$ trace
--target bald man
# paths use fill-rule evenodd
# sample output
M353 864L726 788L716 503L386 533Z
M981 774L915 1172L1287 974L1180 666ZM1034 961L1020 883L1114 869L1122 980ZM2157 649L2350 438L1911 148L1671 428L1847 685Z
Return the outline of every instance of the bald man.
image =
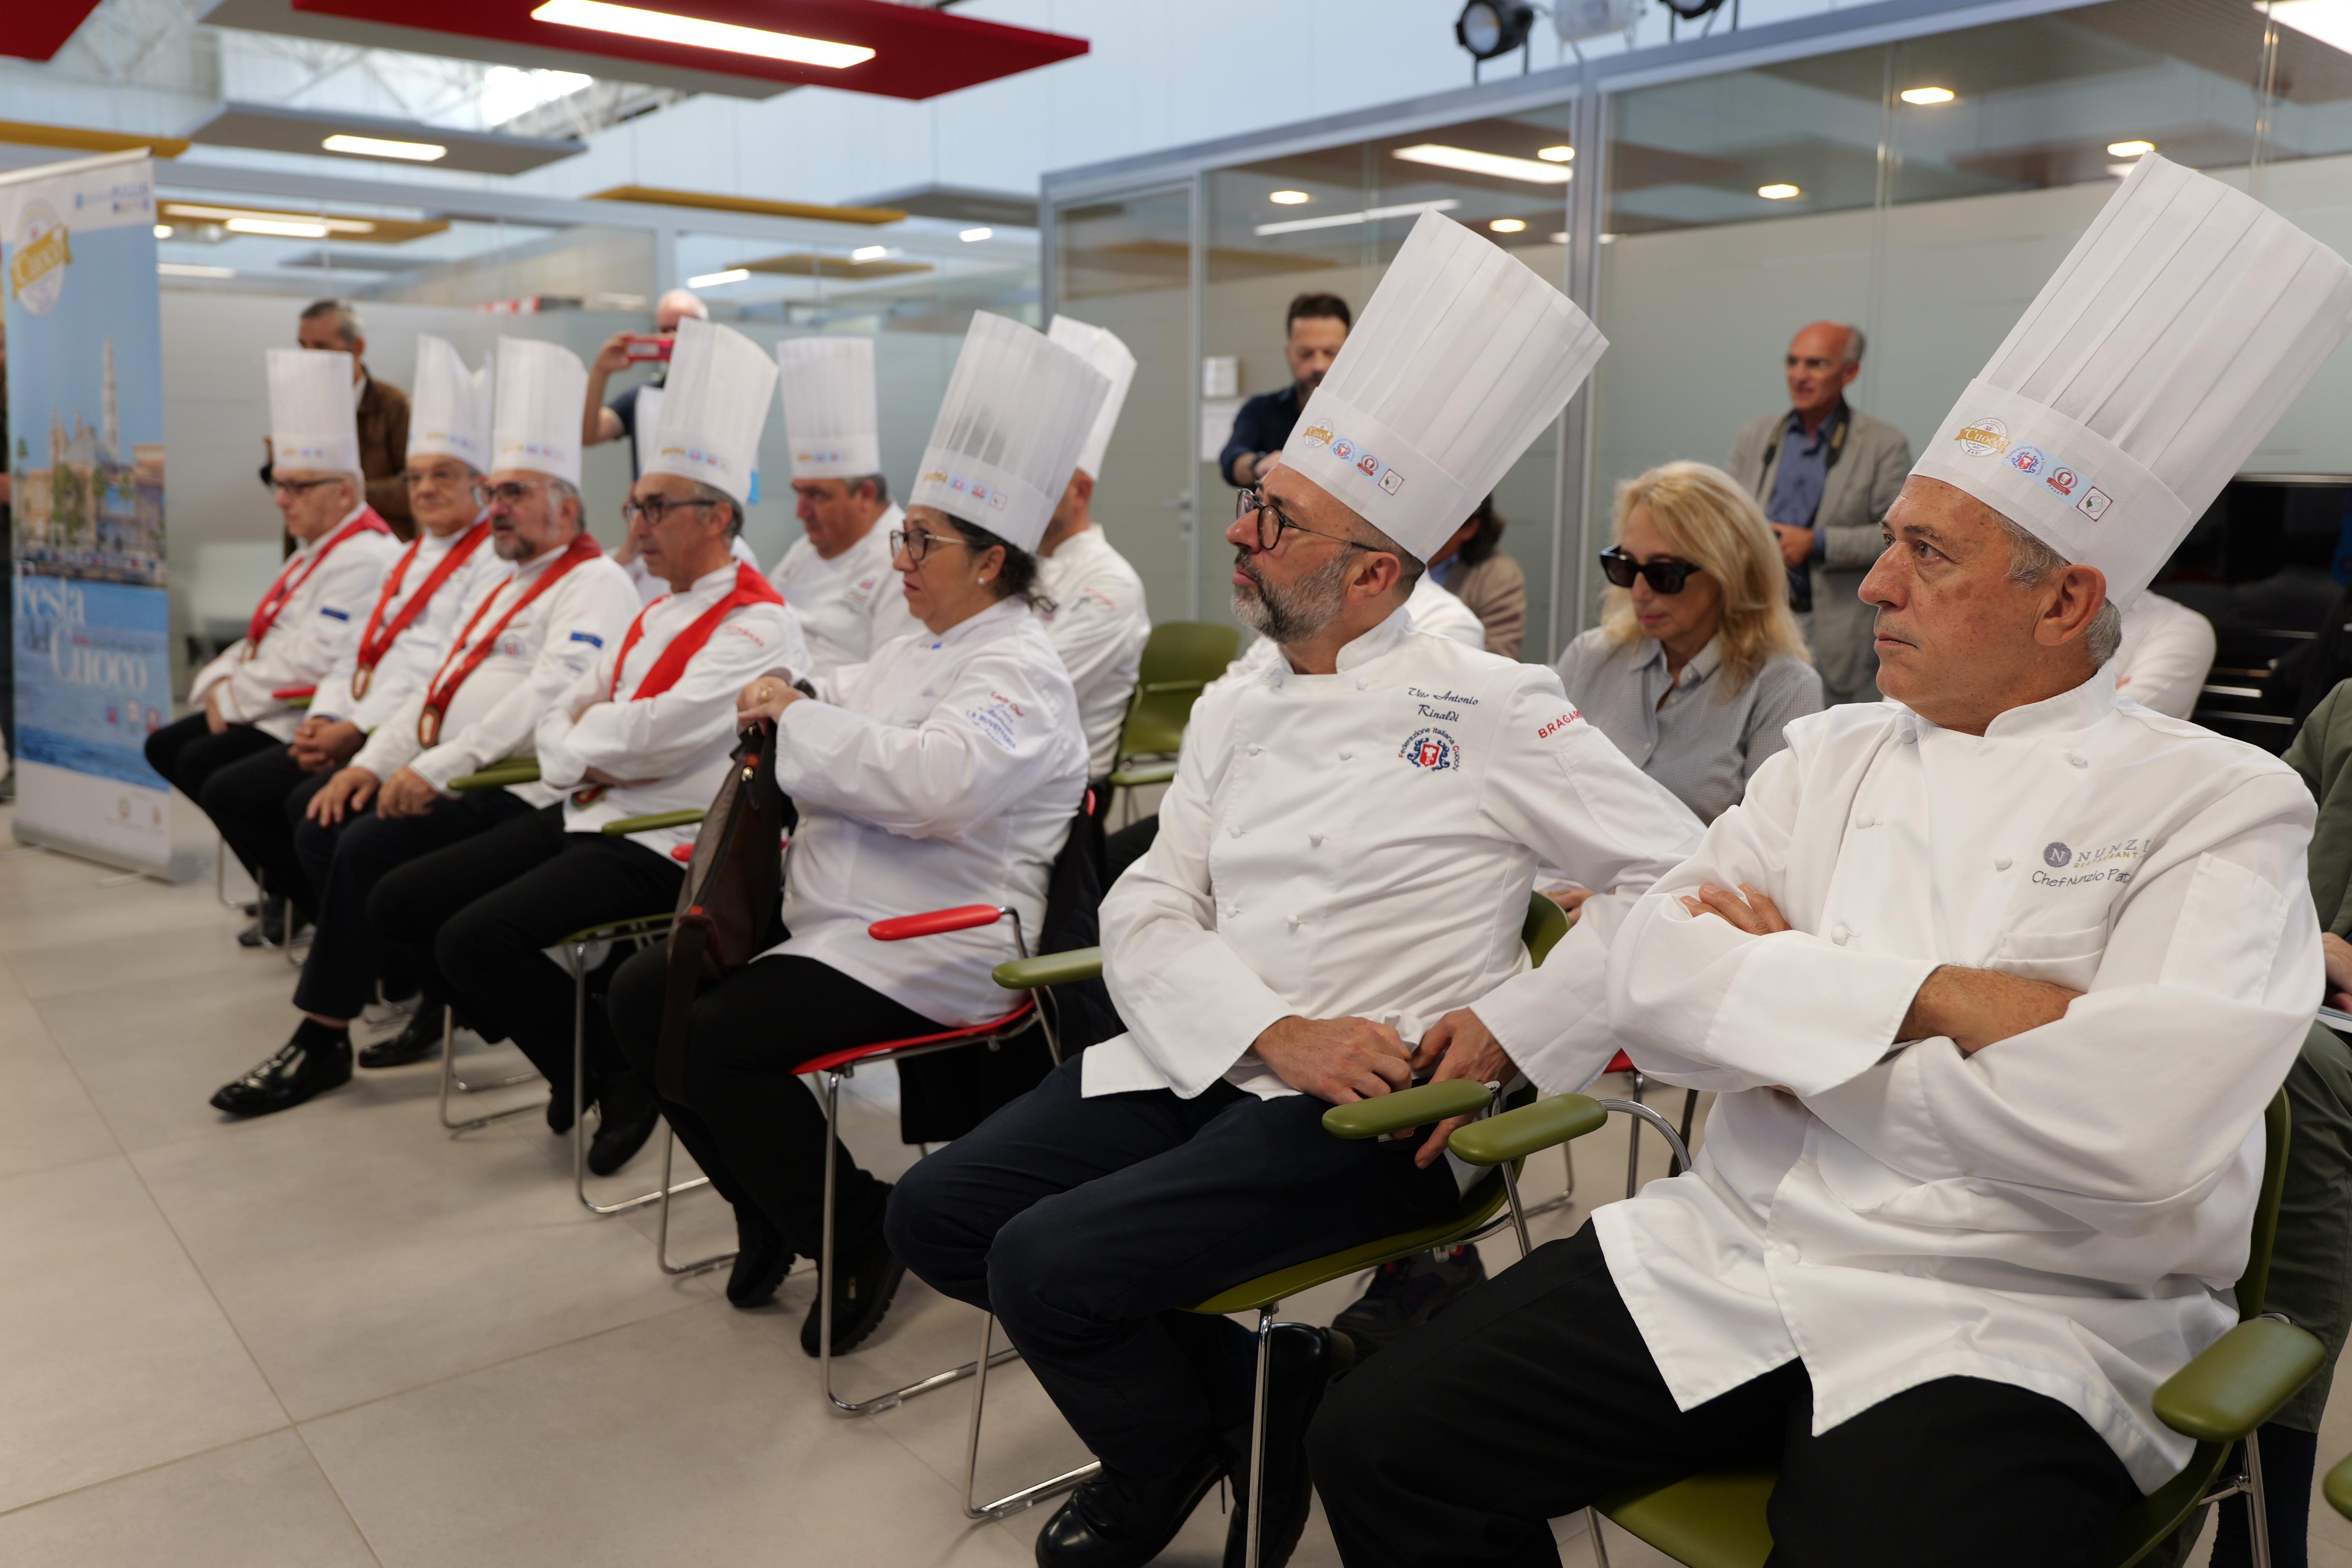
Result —
M631 339L644 336L624 331L608 339L591 365L583 412L582 440L584 448L626 436L631 444L633 482L641 470L637 447L636 403L639 392L646 385L660 387L666 380L667 359L655 361L652 380L625 388L609 402L604 402L606 384L613 374L646 361L630 357ZM656 335L666 342L674 340L681 319L709 319L708 308L696 294L683 287L667 290L656 301Z

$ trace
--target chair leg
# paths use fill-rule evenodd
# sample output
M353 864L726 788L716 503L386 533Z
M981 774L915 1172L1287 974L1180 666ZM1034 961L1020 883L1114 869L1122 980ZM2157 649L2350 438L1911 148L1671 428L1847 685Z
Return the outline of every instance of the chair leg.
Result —
M1505 1162L1501 1166L1508 1206L1522 1260L1532 1250L1527 1223L1528 1215L1522 1205L1517 1183L1516 1162Z
M661 1177L658 1192L659 1208L656 1244L656 1262L665 1274L675 1276L698 1274L731 1262L738 1254L732 1249L713 1254L700 1260L683 1263L674 1263L670 1259L667 1247L672 1195L685 1188L671 1185L676 1141L674 1130L665 1119L663 1125L663 1148Z
M529 1071L485 1082L468 1082L455 1076L454 1011L445 1008L445 1027L442 1046L439 1098L439 1116L444 1128L455 1132L478 1130L503 1119L540 1108L533 1101L463 1121L451 1121L449 1110L452 1093L474 1093L523 1083L538 1075Z
M582 941L572 943L570 954L574 979L575 1005L572 1094L572 1140L575 1196L583 1207L598 1216L609 1216L665 1200L666 1197L708 1185L709 1177L700 1176L673 1186L667 1179L667 1163L664 1181L656 1188L610 1203L598 1202L586 1192L588 1140L584 1122L584 1043L587 1000L585 964L589 943ZM666 1242L661 1255L666 1260Z
M1684 1145L1687 1148L1691 1141L1696 1102L1699 1091L1694 1088L1685 1090L1685 1100L1679 1128ZM1681 1175L1681 1167L1678 1161L1669 1174Z
M1250 1473L1246 1508L1244 1568L1260 1568L1263 1516L1265 1432L1270 1363L1270 1333L1278 1301L1261 1307L1256 1326L1256 1354L1249 1466Z
M1099 1471L1099 1461L1092 1461L985 1504L975 1500L976 1469L988 1369L1017 1356L1018 1352L1010 1348L992 1354L993 1316L984 1312L978 1353L972 1364L974 1387L968 1431L963 1509L966 1519L976 1521L1003 1519L1045 1499L1070 1490Z
M1611 1568L1602 1533L1602 1520L1596 1508L1589 1507L1585 1511L1596 1568Z
M1641 1122L1637 1117L1629 1124L1629 1141L1626 1193L1628 1198L1634 1197L1638 1189L1638 1166ZM1642 1103L1646 1086L1645 1077L1638 1070L1632 1074L1632 1102L1636 1104Z
M2258 1432L2249 1432L2243 1442L2247 1483L2246 1489L2252 1568L2271 1568L2271 1554L2267 1522L2265 1496L2260 1459Z

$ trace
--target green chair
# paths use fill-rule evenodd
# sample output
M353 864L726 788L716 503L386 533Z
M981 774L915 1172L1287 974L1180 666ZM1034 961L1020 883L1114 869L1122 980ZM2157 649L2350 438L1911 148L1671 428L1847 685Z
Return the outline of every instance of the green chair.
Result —
M2198 1443L2188 1467L2169 1483L2128 1507L2116 1530L2109 1558L2112 1568L2126 1568L2172 1535L2196 1508L2242 1492L2250 1499L2255 1568L2269 1565L2257 1429L2319 1369L2325 1353L2317 1338L2263 1308L2290 1132L2287 1101L2282 1091L2265 1113L2265 1162L2246 1269L2236 1287L2241 1322L2158 1388L2153 1403L2159 1420ZM1589 1513L1596 1562L1608 1568L1599 1519L1604 1517L1688 1568L1761 1568L1773 1548L1765 1511L1777 1477L1769 1469L1700 1474L1658 1487L1631 1490L1601 1500ZM1475 1162L1525 1155L1601 1124L1571 1094L1540 1102L1465 1128L1454 1140L1454 1152ZM2329 1477L2329 1497L2352 1500L2352 1462ZM2224 1478L2233 1450L2243 1454L2240 1466Z
M2327 1502L2336 1511L2348 1519L2352 1519L2352 1456L2348 1456L2330 1469L2323 1482L2323 1493Z
M456 1044L454 1013L445 1009L445 1025L441 1056L438 1113L444 1128L455 1132L473 1131L540 1108L532 1102L460 1120L451 1120L452 1094L472 1094L516 1086L531 1081L539 1075L530 1071L494 1080L471 1082L460 1078L455 1071ZM538 781L540 770L536 757L501 760L479 771L454 779L448 786L453 792L465 793Z
M1237 629L1228 625L1194 622L1169 622L1154 625L1141 654L1137 685L1125 718L1116 761L1108 783L1113 791L1167 782L1174 777L1174 763L1193 703L1206 685L1220 676L1236 655L1241 637ZM1140 758L1170 759L1138 767Z

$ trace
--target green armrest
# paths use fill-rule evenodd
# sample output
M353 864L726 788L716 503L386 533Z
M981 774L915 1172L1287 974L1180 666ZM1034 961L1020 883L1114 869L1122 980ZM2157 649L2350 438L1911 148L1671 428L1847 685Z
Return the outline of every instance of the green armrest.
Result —
M470 792L539 781L541 769L536 757L498 762L479 771L459 777L451 781L449 788L453 792Z
M689 809L652 813L617 820L603 825L601 831L609 836L625 836L636 833L699 823L707 814L707 810Z
M2323 1482L2324 1495L2330 1505L2340 1514L2352 1519L2352 1457L2347 1457L2329 1470Z
M1138 788L1171 782L1176 775L1176 765L1168 764L1115 770L1109 778L1108 783L1117 788Z
M1598 1130L1606 1122L1606 1113L1597 1102L1584 1095L1570 1094L1547 1098L1478 1122L1454 1134L1448 1148L1470 1164L1490 1166L1517 1160Z
M2321 1368L2326 1353L2320 1341L2307 1331L2273 1319L2259 1318L2239 1323L2158 1388L2153 1400L2154 1412L2172 1429L2204 1442L2234 1442L2260 1427Z
M1099 977L1102 970L1102 950L1098 946L1001 963L991 971L995 983L1007 989L1026 989L1060 985Z
M1344 1105L1334 1105L1322 1115L1325 1131L1343 1139L1368 1139L1455 1117L1476 1114L1491 1103L1494 1092L1486 1084L1467 1080L1446 1080Z

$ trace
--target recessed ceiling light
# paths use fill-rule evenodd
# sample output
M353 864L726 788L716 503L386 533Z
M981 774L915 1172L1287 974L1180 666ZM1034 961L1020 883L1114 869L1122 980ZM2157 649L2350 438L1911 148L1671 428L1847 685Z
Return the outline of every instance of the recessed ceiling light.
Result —
M226 278L236 276L234 269L223 267L168 262L158 262L157 274L166 277L198 278Z
M958 237L961 241L967 243L975 243L990 239L992 235L992 228L985 226L969 228L960 231Z
M1916 106L1931 106L1953 102L1957 96L1953 90L1947 88L1929 86L1905 89L1898 95L1903 102Z
M1423 143L1394 150L1391 155L1401 161L1539 184L1562 184L1569 182L1572 173L1559 164L1433 143Z
M1613 244L1619 239L1620 235L1612 233L1603 233L1598 238L1598 243L1604 245Z
M1574 160L1575 151L1571 145L1558 145L1539 149L1536 156L1540 160L1552 162L1567 162Z
M325 138L321 144L325 151L351 154L425 162L437 161L446 156L447 149L440 144L383 139L338 133Z
M1528 225L1523 220L1507 217L1492 220L1487 226L1493 232L1502 234L1517 234L1524 231Z
M741 281L751 276L748 269L738 267L694 277L688 279L688 287L697 288L716 287Z
M1759 186L1757 193L1759 196L1768 200L1778 201L1794 198L1801 193L1801 189L1792 183L1776 183Z
M1558 246L1565 246L1570 243L1570 234L1565 231L1552 233L1547 235L1547 243Z
M313 220L290 220L243 216L227 219L224 226L232 233L278 237L320 239L328 237L331 231L326 224Z
M359 235L374 232L375 224L367 220L265 210L222 207L169 200L162 204L161 214L166 218L179 218L226 224L236 220L304 224L323 226L329 233Z
M2128 140L2109 143L2106 149L2108 154L2115 157L2128 159L2137 158L2155 151L2154 143L2144 140Z
M530 13L536 21L615 34L645 40L750 55L799 64L840 69L874 58L874 48L594 0L547 0Z
M1269 192L1268 200L1276 204L1290 205L1303 204L1311 200L1307 193L1286 189Z
M2275 0L2273 5L2255 4L2252 9L2266 13L2277 22L2338 50L2352 54L2352 0Z
M888 247L877 245L856 247L850 252L850 260L854 263L863 263L883 259L890 254Z
M158 224L153 225L153 236L159 240L171 238L174 231L170 225Z
M1262 236L1366 224L1392 218L1415 217L1424 212L1449 212L1459 206L1459 201L1452 197L1430 201L1378 207L1360 211L1254 225L1254 234Z

